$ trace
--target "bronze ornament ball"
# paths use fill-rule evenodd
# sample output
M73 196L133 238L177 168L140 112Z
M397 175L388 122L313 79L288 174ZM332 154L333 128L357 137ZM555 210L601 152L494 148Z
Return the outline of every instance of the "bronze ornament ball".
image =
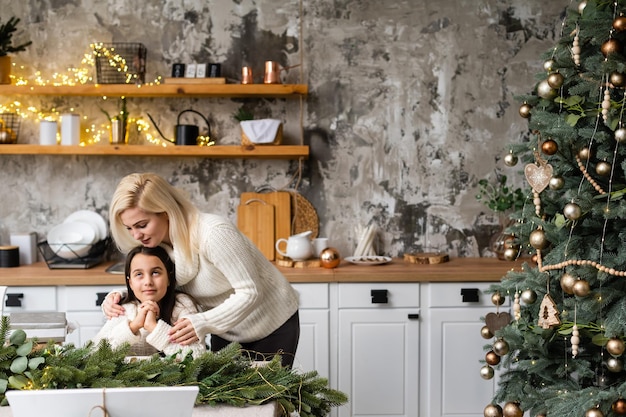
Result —
M555 61L551 59L544 61L543 67L545 71L550 72L552 71L555 65Z
M485 408L483 413L484 417L503 417L502 411L502 407L497 404L490 404L485 407Z
M489 339L493 337L494 336L489 327L485 325L481 329L481 336L485 339Z
M563 85L564 81L564 76L557 72L555 72L548 75L547 81L551 88L558 89Z
M337 249L330 247L323 250L322 251L319 256L321 265L322 267L330 269L334 268L338 266L341 260L340 255Z
M572 288L574 295L578 296L579 297L585 297L589 295L590 291L590 286L588 282L586 280L582 279L577 279Z
M575 203L571 202L567 204L566 204L563 210L563 213L566 218L570 220L575 220L573 221L579 220L582 215L582 211L579 205Z
M604 417L604 415L601 410L597 407L595 407L586 411L585 416L586 417Z
M622 371L624 369L622 360L618 358L612 357L607 359L606 363L607 369L611 372L618 373Z
M597 163L595 170L598 175L605 177L609 175L610 175L612 167L611 164L605 161L601 161Z
M614 413L618 415L626 415L626 400L620 398L614 402L613 403L611 408Z
M625 351L626 345L622 339L618 337L614 337L607 340L606 346L607 352L613 356L617 357L622 355Z
M504 405L503 410L503 417L521 417L523 416L523 412L519 406L519 403L515 402L508 402Z
M552 190L558 190L564 187L564 180L562 177L558 176L553 176L549 181L549 188Z
M565 273L561 276L560 281L560 285L563 291L568 294L573 295L574 293L574 289L573 289L575 282L576 284L577 278L569 273Z
M583 161L585 161L589 159L592 155L592 153L590 149L586 147L584 148L582 148L578 153L578 157Z
M503 339L498 339L493 345L493 352L500 356L506 355L509 351L509 346L507 342Z
M532 247L536 249L545 249L549 244L549 243L545 235L545 232L541 229L536 229L530 233L529 238L529 242Z
M533 304L536 302L537 298L537 294L534 290L530 289L525 289L527 290L522 291L520 298L522 302L523 302L528 305Z
M544 141L541 146L542 152L547 155L554 155L558 150L558 144L553 140L551 139L547 139L549 140Z
M502 295L498 292L496 292L491 296L491 300L494 305L499 306L504 304L506 297Z
M607 57L612 54L617 53L621 53L622 51L622 45L620 41L614 38L610 38L602 44L600 49L602 53L605 57Z
M514 261L518 258L520 253L520 249L519 245L515 245L515 246L508 247L504 250L503 255L504 260L509 261Z
M626 128L621 127L617 129L616 129L614 133L615 140L620 143L622 143L626 141Z
M493 368L492 367L488 365L483 365L485 366L481 367L480 374L483 379L488 380L493 378L495 373Z
M511 167L515 166L518 162L518 157L511 152L509 152L504 158L504 162L507 166Z
M613 28L618 32L622 32L622 31L626 30L626 17L622 16L617 16L619 17L615 18L612 24Z
M491 351L490 351L486 353L485 358L486 363L493 366L498 365L500 362L500 356L498 356L495 352Z
M610 75L609 81L613 86L618 88L623 87L626 85L626 78L624 74L617 71L613 71Z
M520 106L519 111L520 116L524 118L528 118L531 116L531 112L532 108L529 104L525 103Z
M542 80L537 86L537 92L540 97L545 99L550 100L554 99L558 94L558 92L549 85L547 80Z

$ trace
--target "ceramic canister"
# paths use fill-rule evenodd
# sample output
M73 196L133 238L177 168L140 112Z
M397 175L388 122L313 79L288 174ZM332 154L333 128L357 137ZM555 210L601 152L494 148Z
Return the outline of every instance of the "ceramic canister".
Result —
M80 120L79 115L75 114L71 114L62 114L61 119L61 145L80 145Z

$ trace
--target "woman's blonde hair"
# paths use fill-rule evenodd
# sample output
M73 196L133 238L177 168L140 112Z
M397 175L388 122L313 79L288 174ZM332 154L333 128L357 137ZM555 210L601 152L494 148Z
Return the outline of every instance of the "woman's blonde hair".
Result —
M198 213L197 209L186 196L183 192L174 187L160 176L153 173L134 173L123 178L118 185L113 195L109 212L109 216L112 237L120 251L126 253L136 246L137 242L131 235L121 220L120 215L126 210L132 208L138 208L146 212L156 214L166 213L169 221L169 228L168 232L171 243L184 257L186 261L190 261L192 257L192 252L197 251L197 245L194 231Z

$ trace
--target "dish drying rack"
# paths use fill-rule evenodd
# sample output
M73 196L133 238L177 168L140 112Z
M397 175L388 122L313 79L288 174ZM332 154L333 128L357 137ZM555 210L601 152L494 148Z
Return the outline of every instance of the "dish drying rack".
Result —
M104 261L106 253L111 241L112 240L108 237L93 244L85 244L85 247L90 247L84 256L80 256L71 248L77 244L67 245L59 245L56 251L52 249L47 240L38 243L37 246L45 261L49 269L87 269L97 265ZM75 256L72 260L58 255L62 248L63 251L71 251Z

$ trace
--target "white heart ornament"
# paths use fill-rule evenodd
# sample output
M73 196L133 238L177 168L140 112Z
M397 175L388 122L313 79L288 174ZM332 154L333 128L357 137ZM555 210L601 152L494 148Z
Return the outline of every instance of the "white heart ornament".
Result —
M526 165L524 170L526 179L534 191L538 193L542 192L549 184L551 178L553 174L553 170L552 166L546 163L541 165L530 164Z

